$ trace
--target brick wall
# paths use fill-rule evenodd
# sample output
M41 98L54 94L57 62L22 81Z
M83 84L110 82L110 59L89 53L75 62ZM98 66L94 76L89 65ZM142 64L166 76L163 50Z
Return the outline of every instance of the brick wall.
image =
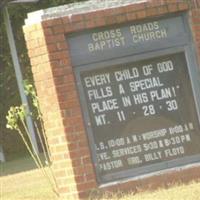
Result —
M200 50L200 12L197 8L192 11L189 11L189 4L182 1L172 0L150 0L146 2L134 3L120 7L110 8L70 15L53 19L44 20L40 22L29 25L25 25L23 28L27 45L28 52L32 66L32 70L42 112L51 153L53 161L53 167L57 180L59 194L67 199L78 199L84 198L88 195L90 191L98 187L96 180L90 153L82 115L73 72L70 60L69 49L65 38L65 34L93 28L133 21L139 20L156 16L161 16L170 13L180 12L184 11L190 12L191 21L198 50ZM151 182L150 186L164 183L168 179L173 178L175 174L167 175L158 176L147 179L119 185L108 188L104 188L104 190L122 188L134 188L133 186L147 185ZM179 172L176 176L186 177ZM200 174L198 168L196 171Z
M200 9L193 9L191 15L191 25L192 23L193 36L195 40L196 46L198 53L199 56L200 54Z

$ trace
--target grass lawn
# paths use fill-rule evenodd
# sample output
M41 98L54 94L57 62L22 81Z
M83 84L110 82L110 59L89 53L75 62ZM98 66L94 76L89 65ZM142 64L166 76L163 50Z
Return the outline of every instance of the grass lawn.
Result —
M187 185L177 185L172 187L168 189L164 189L162 188L155 191L149 191L143 192L136 194L127 194L125 195L121 194L117 196L115 196L113 195L112 197L106 196L102 199L97 199L100 200L106 199L115 200L200 200L200 183L194 182ZM98 200L96 199L92 198L94 199L92 200Z
M34 163L31 158L22 158L22 159L11 161L4 164L0 164L1 168L0 187L1 187L0 196L0 200L56 200L56 197L53 192L52 192L48 182L42 175L41 173L36 167Z
M38 170L36 168L31 158L25 158L17 160L8 162L4 164L0 164L1 169L0 186L0 200L57 200L56 195L52 192L48 183ZM183 184L174 186L168 189L159 189L155 191L149 191L141 193L135 194L121 194L117 196L115 195L110 196L105 194L103 198L90 198L90 200L96 200L94 199L103 200L107 199L112 200L172 200L200 200L200 182L194 182L186 185Z

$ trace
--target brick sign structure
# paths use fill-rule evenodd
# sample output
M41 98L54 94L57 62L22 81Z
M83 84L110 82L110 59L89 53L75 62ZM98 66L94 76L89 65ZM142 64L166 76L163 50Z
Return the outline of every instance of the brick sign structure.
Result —
M134 189L138 186L143 187L161 185L167 182L182 180L190 180L199 176L200 150L200 129L199 116L200 112L199 67L200 19L199 1L155 0L122 1L116 0L102 1L98 0L66 5L30 13L23 28L24 32L36 87L44 120L46 132L53 161L53 167L56 177L60 196L69 199L80 199L87 198L95 190Z

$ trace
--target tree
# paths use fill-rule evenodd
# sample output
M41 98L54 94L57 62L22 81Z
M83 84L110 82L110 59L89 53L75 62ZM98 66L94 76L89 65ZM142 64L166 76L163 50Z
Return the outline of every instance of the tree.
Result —
M6 119L5 117L10 107L13 106L20 105L21 103L18 91L16 79L12 61L10 54L10 50L8 44L5 28L3 21L2 11L0 13L0 120L0 143L2 143L4 149L8 157L15 152L19 154L26 151L24 146L17 134L7 129L6 128ZM12 25L16 42L17 48L24 79L32 80L31 66L30 65L25 44L24 35L23 37L22 27L24 23L24 20L29 12L33 12L33 11L69 3L76 2L72 0L40 0L40 2L33 4L9 4L9 12ZM2 7L13 0L0 0L0 9L4 9Z

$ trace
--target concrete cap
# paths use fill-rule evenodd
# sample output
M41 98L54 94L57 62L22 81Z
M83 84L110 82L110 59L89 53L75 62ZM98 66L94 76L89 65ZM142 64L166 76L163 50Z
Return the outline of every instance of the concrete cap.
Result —
M112 8L124 6L148 1L149 0L90 0L88 1L75 3L67 4L62 6L54 7L29 13L27 18L25 21L25 25L30 25L34 24L39 23L46 20L53 19L66 16L70 16L77 14L86 13L94 11L101 10L108 8Z

